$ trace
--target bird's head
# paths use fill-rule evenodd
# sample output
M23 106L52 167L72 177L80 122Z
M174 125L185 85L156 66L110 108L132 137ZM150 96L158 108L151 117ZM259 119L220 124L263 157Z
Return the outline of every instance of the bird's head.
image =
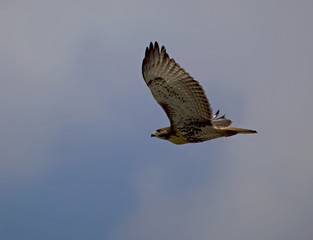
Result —
M151 137L155 137L159 138L163 140L166 140L175 144L185 144L189 142L186 138L169 127L165 128L162 128L155 131L151 134Z
M168 128L162 128L155 131L151 134L151 137L156 137L161 139L168 140L170 138L171 132L171 131L170 127L166 127Z

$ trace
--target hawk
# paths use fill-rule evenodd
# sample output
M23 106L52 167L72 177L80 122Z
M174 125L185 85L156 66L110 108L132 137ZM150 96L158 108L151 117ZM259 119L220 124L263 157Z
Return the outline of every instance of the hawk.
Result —
M197 143L221 137L227 137L239 134L245 134L258 133L253 130L230 127L232 121L225 118L225 115L219 117L219 109L213 116L211 107L203 89L199 83L187 72L176 63L174 59L169 57L164 46L160 48L156 41L153 45L152 41L146 49L142 65L142 71L143 77L152 94L158 103L164 110L170 121L170 127L161 128L153 132L150 136L166 140L176 144Z

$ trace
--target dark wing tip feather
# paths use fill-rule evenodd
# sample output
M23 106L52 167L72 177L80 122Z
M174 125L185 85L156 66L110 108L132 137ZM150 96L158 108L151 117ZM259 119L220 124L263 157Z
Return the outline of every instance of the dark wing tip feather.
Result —
M160 49L158 42L156 40L153 44L153 42L150 42L149 46L147 48L146 46L145 57L149 56L149 55L151 52L160 53L164 52L164 54L166 53L167 55L166 50L166 49L164 45L162 45Z
M149 54L149 49L150 48L146 47L145 54L145 58L147 58Z
M145 56L142 62L142 74L144 78L144 74L145 66L147 63L149 59L149 49L150 48L146 47L145 54Z
M165 45L164 47L162 44L161 48L161 50L157 41L153 42L150 42L148 47L146 47L145 54L145 56L142 63L142 73L144 77L144 71L146 66L149 62L157 57L162 59L164 61L170 58L166 51Z
M149 47L146 48L146 56L150 51L154 52L153 51L158 53L162 52L166 52L166 49L164 45L162 45L160 49L158 42L156 40L153 44L153 42L150 42Z

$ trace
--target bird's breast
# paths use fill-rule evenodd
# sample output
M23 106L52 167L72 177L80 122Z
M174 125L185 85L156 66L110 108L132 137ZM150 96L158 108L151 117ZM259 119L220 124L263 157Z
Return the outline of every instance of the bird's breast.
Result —
M169 139L166 139L169 141L175 144L184 144L189 143L188 139L184 137L181 133L177 132L174 134L170 135Z

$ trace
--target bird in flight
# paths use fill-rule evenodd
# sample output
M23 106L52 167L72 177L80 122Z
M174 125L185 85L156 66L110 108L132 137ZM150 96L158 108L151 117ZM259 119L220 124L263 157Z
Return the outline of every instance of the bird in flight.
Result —
M142 65L142 71L143 77L152 94L158 103L163 109L167 115L170 121L170 127L161 128L153 132L150 136L166 140L176 144L197 143L221 137L227 137L239 134L247 134L258 133L254 130L230 127L232 121L225 118L225 115L219 117L219 109L213 116L211 107L203 89L199 83L187 72L176 63L174 59L169 57L164 46L160 48L156 41L153 45L152 41L146 49Z

